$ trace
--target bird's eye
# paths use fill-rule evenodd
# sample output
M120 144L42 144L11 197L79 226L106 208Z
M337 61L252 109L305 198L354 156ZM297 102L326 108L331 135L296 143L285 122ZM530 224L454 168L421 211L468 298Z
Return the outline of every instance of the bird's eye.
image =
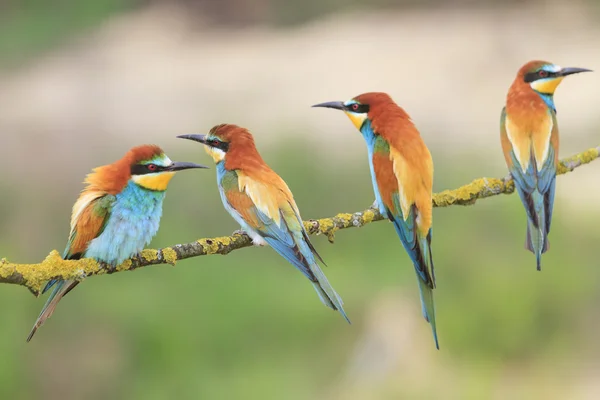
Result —
M157 165L153 164L148 164L147 167L148 170L151 171L157 171L158 168Z
M359 107L360 106L356 103L355 103L351 105L351 109L354 111L358 111Z
M211 144L213 147L217 147L219 145L219 141L215 139L213 139L212 141L211 139Z
M544 70L540 70L538 73L539 76L543 78L547 77L548 76L548 72Z

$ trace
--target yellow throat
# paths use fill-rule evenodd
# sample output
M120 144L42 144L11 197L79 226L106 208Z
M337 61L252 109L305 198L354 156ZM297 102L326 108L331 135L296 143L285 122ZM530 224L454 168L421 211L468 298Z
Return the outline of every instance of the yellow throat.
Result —
M219 163L221 160L222 162L225 157L225 152L219 149L208 146L205 146L205 149L206 153L210 155L213 159L215 163Z
M540 80L534 81L530 84L533 89L540 93L547 94L554 94L555 91L558 85L560 84L564 77L556 77L558 78Z
M154 174L147 174L143 175L133 176L133 181L140 186L146 189L156 191L165 191L170 181L176 173L174 172L162 172Z
M352 122L357 129L360 130L366 118L367 118L367 114L364 113L360 114L349 112L345 112Z

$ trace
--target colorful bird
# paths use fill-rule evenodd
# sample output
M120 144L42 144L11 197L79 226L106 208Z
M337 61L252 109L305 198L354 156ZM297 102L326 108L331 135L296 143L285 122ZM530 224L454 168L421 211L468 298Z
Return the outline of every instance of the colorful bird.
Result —
M439 349L436 327L433 293L435 286L435 279L431 248L432 204L433 162L429 151L408 114L385 93L365 93L345 102L330 102L318 104L312 107L324 107L342 110L362 134L367 144L369 163L376 200L380 213L392 222L405 249L408 253L415 268L419 285L423 316L431 325L436 347Z
M346 320L350 322L342 306L343 301L330 284L317 263L315 257L324 263L310 241L292 194L285 181L267 165L257 150L253 137L247 129L232 124L223 124L213 127L207 135L181 135L177 137L199 142L205 145L205 149L215 162L217 167L217 182L224 207L252 240L254 245L261 246L268 244L290 263L302 272L312 283L321 300L326 306L339 311Z
M502 111L500 125L502 146L506 162L528 217L526 242L525 247L536 255L537 270L541 270L541 255L549 249L548 235L550 231L554 198L556 173L559 162L559 135L553 96L556 89L565 76L591 70L579 68L562 68L546 61L531 61L521 68L508 92L506 104Z
M151 240L158 230L162 211L162 206L168 184L177 171L193 168L209 168L205 166L184 162L172 162L159 147L152 145L143 145L132 149L121 159L112 164L99 167L87 176L85 181L87 185L73 206L69 239L63 255L64 259L75 260L82 258L92 258L113 268L140 252ZM51 316L60 300L79 283L79 281L52 279L44 288L43 293L54 287L27 339L28 343L39 327Z

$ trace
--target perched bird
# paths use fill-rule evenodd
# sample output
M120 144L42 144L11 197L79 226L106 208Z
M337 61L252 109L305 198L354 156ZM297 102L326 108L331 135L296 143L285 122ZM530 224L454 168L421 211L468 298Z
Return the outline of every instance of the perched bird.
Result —
M339 311L346 320L350 322L342 306L343 301L330 284L317 263L315 257L324 263L310 241L292 194L285 181L267 165L257 150L253 137L247 129L232 124L223 124L213 127L207 135L181 135L177 137L199 142L205 145L205 149L216 163L217 182L223 204L226 209L257 246L268 244L290 263L302 272L312 283L321 300L326 306Z
M556 173L559 162L559 135L553 96L556 89L565 76L591 70L579 68L562 68L546 61L531 61L520 69L508 92L506 104L502 111L500 125L502 146L506 162L528 217L526 242L525 247L536 255L537 270L541 270L541 255L548 250L548 235L550 231L554 198Z
M362 134L367 144L369 163L376 200L380 213L392 222L403 245L414 265L419 285L423 316L431 325L436 347L439 349L436 327L433 293L435 286L435 278L431 247L433 164L430 153L408 114L385 93L365 93L345 102L330 102L318 104L312 107L323 107L342 110Z
M159 147L152 145L143 145L132 149L121 159L111 164L96 168L85 180L87 185L73 206L69 239L63 255L63 259L74 260L82 258L92 258L113 268L140 252L151 240L158 230L162 211L162 206L168 184L176 171L194 168L209 168L205 166L184 162L172 162ZM79 283L79 281L54 279L48 282L42 293L54 287L27 339L28 343L39 327L51 316L60 300Z

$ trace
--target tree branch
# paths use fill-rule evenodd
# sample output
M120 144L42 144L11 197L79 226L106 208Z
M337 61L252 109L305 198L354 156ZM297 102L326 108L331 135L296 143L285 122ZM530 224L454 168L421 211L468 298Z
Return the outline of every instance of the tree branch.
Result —
M152 249L143 250L139 256L125 262L113 270L91 259L71 260L64 260L55 249L39 264L13 264L5 259L0 259L0 283L18 284L27 288L37 297L44 283L53 278L82 280L90 276L133 270L150 265L167 264L175 265L177 261L198 256L216 254L224 255L238 249L251 246L252 240L245 234L235 234L231 236L203 239L185 244L179 244L158 250ZM514 192L514 183L510 175L502 179L492 178L480 178L456 189L443 191L433 195L433 207L446 207L454 205L473 205L477 200L503 194L510 194ZM377 209L372 207L354 214L340 213L333 217L304 221L305 226L309 234L326 235L333 244L335 234L338 230L361 226L384 219ZM600 145L561 161L558 170L558 174L565 174L600 157Z

